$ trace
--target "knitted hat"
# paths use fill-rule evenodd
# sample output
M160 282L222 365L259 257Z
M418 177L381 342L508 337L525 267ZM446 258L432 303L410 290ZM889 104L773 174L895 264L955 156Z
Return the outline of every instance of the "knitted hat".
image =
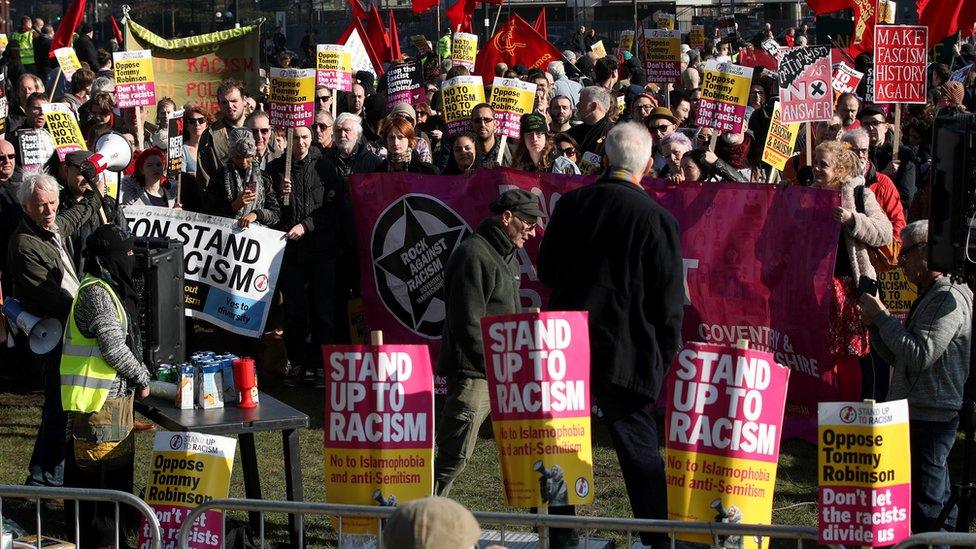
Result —
M416 109L408 103L403 102L395 104L389 114L390 119L399 114L406 115L414 122L416 122Z
M474 547L480 536L480 528L472 513L455 501L448 498L435 496L411 501L399 507L388 521L383 531L383 549L458 549Z
M233 128L228 135L228 151L230 155L236 158L244 158L256 155L256 146L252 132L246 128Z

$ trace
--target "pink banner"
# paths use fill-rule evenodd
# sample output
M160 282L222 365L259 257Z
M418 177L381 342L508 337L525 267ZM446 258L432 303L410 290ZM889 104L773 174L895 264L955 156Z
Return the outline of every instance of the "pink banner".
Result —
M189 549L205 549L220 546L222 531L222 513L218 510L208 510L197 519L190 531L187 545ZM180 506L167 506L153 505L153 509L160 523L163 547L175 547L180 529L192 509ZM150 549L152 545L152 538L147 521L142 518L138 549Z
M269 108L269 116L271 125L275 127L297 127L310 126L314 119L314 105L310 103L292 104L270 103Z
M758 350L772 352L777 362L792 368L796 390L790 392L787 408L787 434L816 440L816 403L838 398L826 344L829 314L830 287L840 228L830 212L840 202L837 192L809 188L738 184L721 184L669 186L663 181L644 180L644 187L676 217L681 231L687 290L683 339L729 345L744 337ZM401 173L352 175L351 190L361 262L361 285L368 326L383 330L390 340L428 343L436 357L444 320L443 271L451 252L489 213L486 207L499 193L516 186L537 195L544 215L538 234L517 255L522 270L521 293L523 307L544 307L550 293L537 279L534 262L549 214L561 195L594 179L502 169L477 171L473 176L425 176ZM796 245L796 234L805 234L803 246Z
M780 59L778 76L779 80L781 122L786 123L812 122L817 121L830 120L833 114L832 72L831 65L831 49L827 46L805 46L801 47L786 48Z

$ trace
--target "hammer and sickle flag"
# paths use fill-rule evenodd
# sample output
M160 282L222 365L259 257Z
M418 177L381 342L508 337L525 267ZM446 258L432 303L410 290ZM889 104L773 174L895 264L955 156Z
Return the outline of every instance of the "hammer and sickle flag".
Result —
M545 71L550 62L562 59L560 51L538 33L532 25L515 13L505 22L478 53L474 73L482 76L486 84L490 84L494 76L494 68L497 63L504 62L510 67L521 64L528 68L538 68Z

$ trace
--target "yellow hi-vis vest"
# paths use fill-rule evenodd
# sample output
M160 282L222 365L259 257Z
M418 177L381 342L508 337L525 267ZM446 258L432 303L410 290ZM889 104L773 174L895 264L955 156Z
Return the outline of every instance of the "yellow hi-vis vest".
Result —
M63 410L87 413L98 412L104 404L117 373L102 357L96 338L86 338L79 330L76 324L74 314L79 297L75 297L71 308L64 336L60 369L61 397ZM116 309L116 315L124 330L127 330L127 316L121 302L109 284L96 277L86 274L79 287L78 296L89 286L99 285L105 289L111 297Z
M11 34L12 39L18 43L20 47L20 55L22 64L27 65L32 65L35 63L33 43L34 39L34 34L32 29L25 32L18 31Z

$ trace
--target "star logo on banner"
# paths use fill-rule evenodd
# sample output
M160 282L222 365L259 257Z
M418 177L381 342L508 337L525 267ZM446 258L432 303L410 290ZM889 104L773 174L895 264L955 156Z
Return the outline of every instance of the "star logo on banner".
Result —
M470 231L464 220L440 201L424 195L409 195L389 206L377 221L372 243L377 289L384 304L402 325L416 333L432 338L440 337L445 313L442 292L446 264L452 252Z

